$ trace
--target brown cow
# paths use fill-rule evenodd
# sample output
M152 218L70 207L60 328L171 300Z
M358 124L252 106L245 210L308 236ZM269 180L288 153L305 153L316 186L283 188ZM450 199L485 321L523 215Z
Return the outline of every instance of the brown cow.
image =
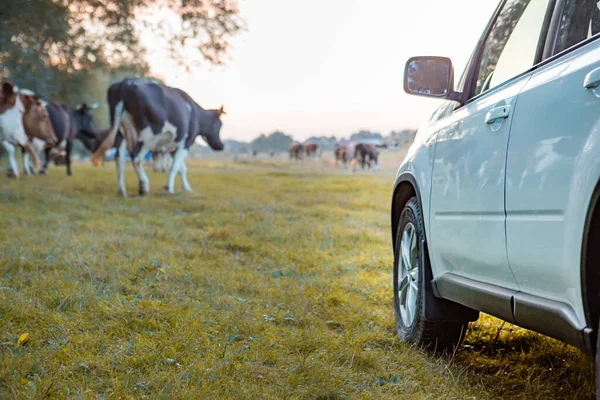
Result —
M56 142L56 137L43 101L38 97L27 91L19 92L10 82L3 82L0 94L0 140L8 153L10 169L16 177L19 173L15 158L15 146L20 146L30 155L33 160L36 169L39 169L40 160L29 138L26 133L26 127L31 130L31 134L44 139L50 142Z
M352 163L353 170L358 163L362 164L361 165L362 169L364 169L366 164L369 169L373 166L377 166L379 153L374 145L367 143L358 143L355 147L354 155L351 165Z
M289 156L291 160L301 160L304 150L304 146L299 143L295 142L290 145L289 150Z
M340 146L342 147L337 147L334 151L336 163L336 166L340 166L341 163L344 166L346 166L348 161L348 148L345 146Z
M25 109L23 116L23 125L27 135L30 139L37 138L51 145L55 145L58 141L55 132L51 123L48 111L46 107L46 103L33 95L23 95L21 96Z
M310 143L306 143L304 146L305 155L308 157L313 156L311 155L316 155L319 148L319 147L316 143L308 142Z

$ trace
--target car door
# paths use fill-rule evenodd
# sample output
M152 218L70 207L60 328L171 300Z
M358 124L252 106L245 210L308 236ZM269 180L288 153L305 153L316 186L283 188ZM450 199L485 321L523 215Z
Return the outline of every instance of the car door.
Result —
M600 11L597 0L567 0L561 11L554 53L562 53L538 69L520 94L509 141L506 188L507 242L509 262L522 291L527 294L567 304L576 314L579 321L584 322L585 318L581 303L581 257L583 232L590 199L598 179L600 120L600 40L596 40L600 31Z
M430 235L432 263L436 276L451 273L474 280L481 281L516 290L518 286L509 265L506 249L505 210L505 167L508 141L512 118L519 94L532 76L531 70L539 57L540 37L551 9L549 0L507 0L488 31L476 62L473 66L475 82L473 93L473 98L447 118L446 129L439 130L433 169L430 220Z

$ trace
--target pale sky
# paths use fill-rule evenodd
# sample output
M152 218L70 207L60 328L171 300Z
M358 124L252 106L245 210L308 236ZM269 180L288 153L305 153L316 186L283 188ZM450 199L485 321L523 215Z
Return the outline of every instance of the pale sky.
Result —
M152 56L151 64L155 74L171 85L186 90L203 108L217 108L223 103L228 114L223 118L222 138L250 140L262 133L281 130L299 139L324 135L347 136L363 128L387 134L392 130L418 127L432 113L439 101L409 96L403 92L403 70L408 57L419 55L449 56L455 64L455 76L459 77L475 45L499 0L240 0L240 12L249 29L235 39L226 66L198 68L187 73L171 64L167 57Z

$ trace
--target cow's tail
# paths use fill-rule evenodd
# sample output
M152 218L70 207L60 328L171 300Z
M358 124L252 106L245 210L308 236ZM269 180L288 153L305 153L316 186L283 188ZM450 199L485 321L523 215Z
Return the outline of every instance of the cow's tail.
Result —
M112 123L111 129L106 137L99 146L96 151L91 158L91 160L94 166L97 167L101 164L107 151L113 147L117 133L118 133L121 117L123 110L123 102L119 101L116 105L113 113L114 117Z

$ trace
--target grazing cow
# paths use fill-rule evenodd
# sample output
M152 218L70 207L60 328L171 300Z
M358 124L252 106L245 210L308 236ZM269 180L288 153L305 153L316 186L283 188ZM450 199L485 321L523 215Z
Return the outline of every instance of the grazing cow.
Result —
M71 155L73 144L75 139L79 139L90 152L94 152L98 146L100 139L106 135L106 131L103 131L99 134L93 130L93 119L88 110L95 108L95 106L89 107L85 104L72 108L62 103L50 101L45 104L55 133L57 138L56 142L52 143L47 142L45 149L45 158L43 166L39 173L46 174L49 163L53 160L52 153L61 152L65 154L64 161L59 164L53 163L56 165L65 165L67 169L67 174L72 176L71 167ZM29 154L24 154L23 161L25 166L29 164Z
M187 170L185 159L197 136L201 135L213 150L222 151L224 146L220 139L221 117L225 113L222 106L220 110L206 110L201 107L184 91L141 79L126 79L110 86L108 90L108 100L111 122L111 130L107 138L102 143L92 157L92 162L96 167L101 163L106 152L114 145L118 146L117 160L118 182L118 195L126 196L126 192L124 176L126 151L131 155L133 166L139 178L139 194L144 195L149 192L149 180L144 170L142 158L148 151L157 151L174 153L174 158L165 188L170 194L174 192L175 177L179 172L184 190L192 191L187 178Z
M60 102L49 101L46 106L58 141L54 145L46 146L45 153L45 159L43 167L40 171L43 175L46 171L51 160L50 154L52 149L59 146L66 151L65 158L66 171L68 176L72 176L71 163L71 155L74 142L76 138L80 139L85 146L92 151L97 141L96 134L92 127L93 123L93 119L89 111L91 108L84 104L74 109Z
M342 147L336 147L334 151L336 163L336 166L340 166L341 163L344 166L346 166L348 161L348 148L344 146L340 146Z
M15 158L15 146L21 146L32 158L37 170L40 164L39 158L26 132L26 128L34 136L52 143L56 142L56 138L44 103L40 98L27 91L19 92L10 82L3 82L0 94L0 140L8 153L10 169L16 178L19 173Z
M302 144L294 142L290 145L289 150L289 156L291 160L301 160L304 151L304 147Z
M378 157L379 153L374 145L366 143L358 143L355 147L353 160L352 161L352 167L354 168L358 162L361 164L362 169L364 169L366 164L370 169L373 165L377 166L378 162Z
M109 129L104 129L92 134L90 133L82 133L81 130L75 137L80 140L88 151L95 152L99 145L108 134ZM50 154L49 159L56 165L67 165L66 160L66 150L61 148L60 146L50 147ZM46 142L36 138L35 137L32 141L37 154L40 154L47 146ZM23 158L24 168L33 170L33 166L27 153L25 153ZM56 158L58 153L61 158ZM46 154L46 160L49 158Z
M313 155L317 155L317 154L319 147L316 143L306 143L304 146L305 155L308 157L309 157Z
M153 163L153 168L154 172L161 172L165 173L169 170L172 164L173 159L170 153L166 152L153 151L152 153L151 151Z

